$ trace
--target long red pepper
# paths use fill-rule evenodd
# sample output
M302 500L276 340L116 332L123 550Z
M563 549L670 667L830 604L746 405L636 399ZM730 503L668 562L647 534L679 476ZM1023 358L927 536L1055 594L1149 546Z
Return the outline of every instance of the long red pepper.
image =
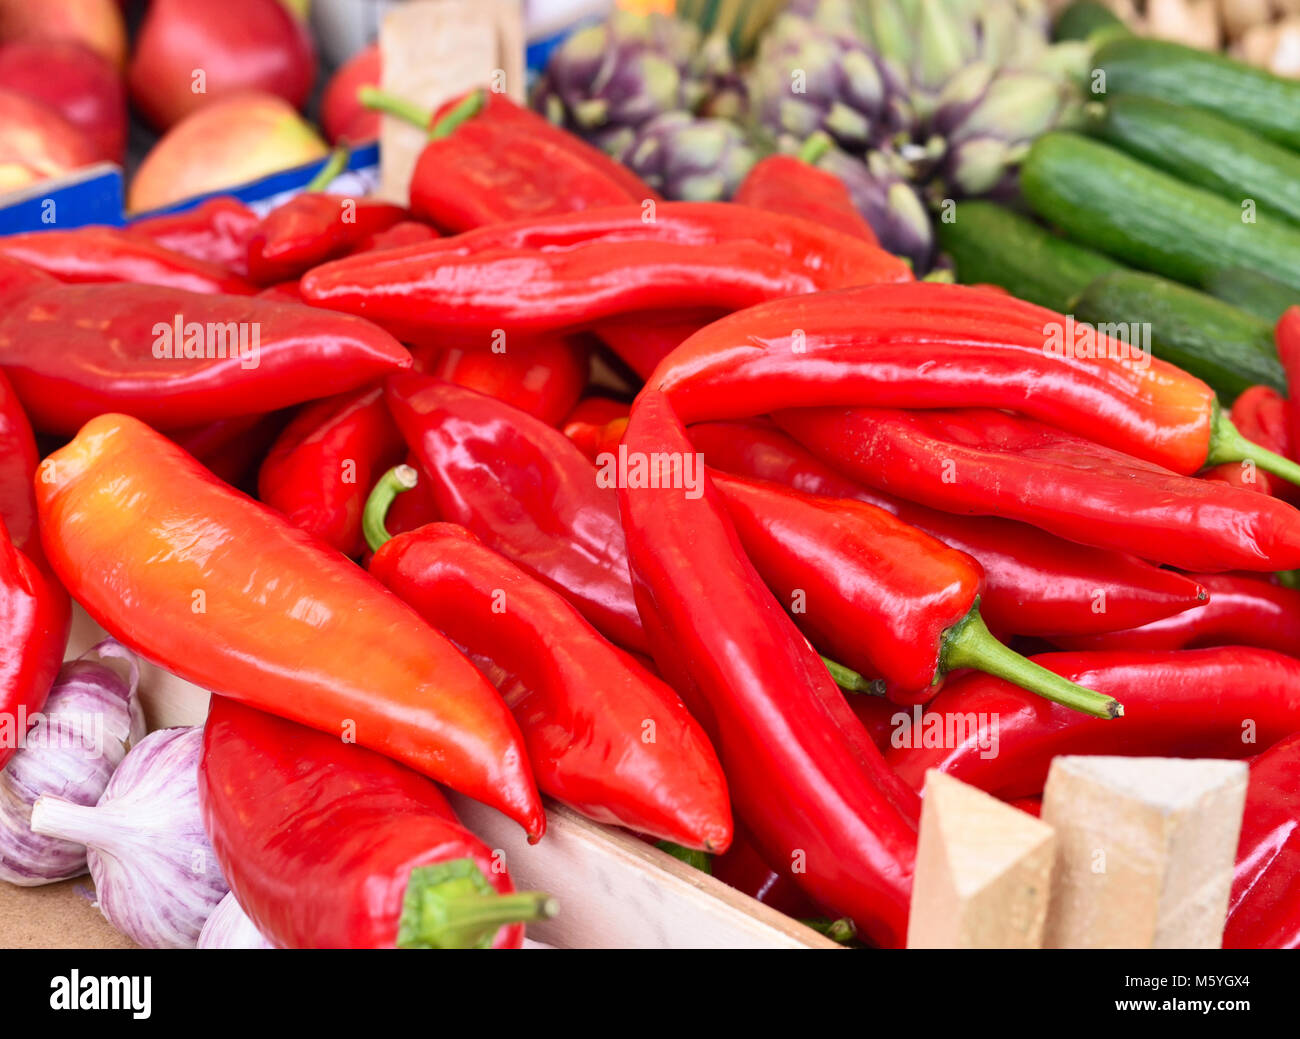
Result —
M74 440L44 461L36 483L42 537L52 568L87 612L125 645L199 686L375 749L511 815L536 839L544 831L545 819L517 726L496 691L456 649L370 576L276 514L228 487L185 452L132 417L106 414L87 423Z
M428 481L440 517L469 529L487 544L566 597L604 635L624 648L644 652L647 644L633 596L617 499L611 488L598 486L596 469L561 432L508 405L468 389L412 374L387 381L388 406Z
M689 428L690 438L712 466L731 473L779 483L809 494L863 501L883 509L979 561L986 577L979 610L992 631L1022 635L1083 635L1142 625L1201 605L1208 597L1203 587L1187 577L1152 566L1132 556L1072 543L1029 525L990 517L960 516L931 509L868 488L843 477L770 423L753 421L704 423Z
M247 276L247 241L262 219L241 201L231 196L216 196L185 212L149 217L134 221L126 229L129 233L142 236L171 251L201 261L224 267L242 276Z
M208 294L250 295L257 290L227 267L172 251L141 235L106 227L87 227L68 231L55 230L0 236L0 255L32 266L68 283L128 282Z
M688 424L706 419L746 417L788 408L861 405L891 408L987 407L1011 410L1187 475L1210 464L1247 458L1300 483L1300 467L1244 440L1221 411L1211 389L1202 381L1156 358L1128 360L1125 345L1102 337L1099 357L1070 345L1052 349L1053 327L1060 327L1058 338L1068 336L1068 318L1041 307L978 288L926 282L861 286L837 292L778 300L723 319L702 330L665 359L648 383L665 392Z
M702 328L720 316L716 311L701 310L693 311L668 310L659 312L637 312L597 322L592 327L592 332L643 381L647 380L665 357Z
M1267 650L1229 647L1182 651L1124 651L1044 654L1034 658L1037 663L1078 683L1124 699L1125 717L1107 724L1042 700L990 675L969 675L950 683L922 714L920 724L898 724L888 761L905 781L920 790L928 768L935 768L1004 798L1038 795L1043 789L1051 759L1060 754L1103 754L1243 758L1300 729L1300 661Z
M1230 418L1245 439L1285 457L1292 457L1288 427L1287 402L1272 386L1252 386L1237 397L1231 408ZM1218 465L1206 471L1203 477L1266 494L1272 494L1294 503L1300 496L1300 488L1260 471L1253 461L1243 460Z
M0 362L37 430L70 435L93 416L113 411L129 413L160 429L182 428L239 415L261 414L359 386L410 366L410 354L387 333L363 321L302 306L246 297L220 297L140 285L50 285L30 290L0 317Z
M520 948L524 934L519 922L554 916L557 907L547 895L514 892L510 876L495 853L461 825L434 782L374 752L221 697L213 697L205 727L199 775L199 797L206 830L223 873L244 912L270 942L281 948Z
M1183 476L1042 423L1002 412L980 409L917 411L819 408L777 413L778 424L830 465L854 479L910 500L951 513L995 516L1029 523L1073 541L1130 553L1145 559L1197 571L1289 569L1300 565L1300 513L1277 499L1214 482Z
M719 853L731 844L732 826L726 782L710 741L671 688L628 654L607 642L563 598L486 546L462 527L438 522L388 540L382 519L395 493L410 486L415 472L398 468L380 480L367 508L367 536L374 555L369 564L370 572L473 658L501 691L521 728L540 790L598 821L619 825L693 848Z
M33 481L39 457L31 426L8 380L0 373L0 516L14 545L24 550L31 544L39 551Z
M1232 890L1230 895L1223 941L1223 948L1300 948L1300 886L1295 882L1300 869L1300 732L1280 741L1252 761Z
M634 407L624 440L631 458L677 460L678 487L666 486L662 467L658 487L625 480L618 490L637 597L657 664L709 732L723 762L738 817L752 833L766 863L792 877L814 899L836 914L849 915L877 944L898 946L904 942L916 837L916 798L890 771L815 652L790 621L747 560L720 497L704 472L698 469L700 496L684 486L688 465L699 464L684 431L662 394L646 393Z
M221 420L199 426L169 432L167 437L201 461L212 472L226 482L242 489L245 481L263 460L291 417L286 410L263 415L250 415Z
M817 907L788 876L772 870L763 860L748 834L738 827L735 839L727 853L716 856L711 862L711 873L717 879L784 914L796 918L807 918L819 915Z

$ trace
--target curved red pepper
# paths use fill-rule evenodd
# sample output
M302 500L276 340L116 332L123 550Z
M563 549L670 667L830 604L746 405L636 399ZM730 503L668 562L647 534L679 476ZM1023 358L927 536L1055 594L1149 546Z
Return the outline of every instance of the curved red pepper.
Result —
M730 785L734 809L768 862L786 872L815 900L837 914L849 915L879 945L904 943L916 838L916 797L892 774L818 657L764 585L743 551L719 494L701 468L698 498L681 488L619 485L619 498L637 596L657 664L713 738ZM631 457L676 459L681 466L698 463L684 432L662 394L646 393L635 405L623 442Z
M33 545L39 552L33 479L39 458L31 426L7 378L0 372L0 516L14 545L22 551Z
M630 403L603 396L592 396L579 401L563 421L561 430L590 461L595 462L604 442L604 429L612 421L627 418L630 412Z
M873 244L878 244L878 239L870 225L857 210L847 189L837 177L794 155L775 154L763 158L752 167L732 198L733 203L796 216L838 229Z
M815 903L805 895L789 876L774 872L763 860L748 834L738 827L731 846L726 852L713 858L711 865L712 874L715 878L779 912L794 918L809 918L821 915Z
M224 875L244 912L270 942L281 948L520 948L524 936L520 921L554 915L554 906L545 895L517 894L497 854L464 828L432 781L370 750L219 697L213 697L204 731L198 787L205 828Z
M563 595L606 637L627 649L644 652L647 644L633 596L617 499L610 488L598 486L596 469L561 432L485 394L413 374L387 381L388 406L428 480L440 517L469 529L487 544Z
M731 844L732 826L726 783L712 745L672 689L625 652L608 643L562 597L490 549L462 527L438 522L392 538L377 548L368 567L376 577L475 660L503 694L521 728L540 790L591 818L715 853ZM391 492L381 484L372 499L378 521Z
M665 357L702 328L718 318L720 314L716 311L705 310L689 311L668 310L661 312L645 312L633 313L597 322L592 327L592 332L643 381L647 380Z
M112 412L128 413L160 429L177 429L252 413L262 414L368 383L411 365L409 353L389 335L367 322L298 305L245 297L217 297L142 285L53 285L32 290L0 317L0 362L38 431L71 434L96 415Z
M904 780L920 791L927 768L935 768L1005 799L1041 794L1052 757L1068 754L1241 758L1300 729L1300 661L1265 650L1234 647L1170 652L1132 651L1045 654L1033 658L1037 663L1082 685L1124 699L1125 717L1106 723L1039 699L991 675L971 675L952 681L923 713L921 726L895 727L894 748L886 758Z
M1217 483L1183 476L1036 421L1001 412L976 409L907 412L881 409L827 409L784 411L775 416L779 425L830 465L856 480L930 507L954 513L995 516L1029 523L1072 541L1132 553L1149 560L1198 571L1291 569L1300 565L1300 513L1280 500Z
M265 458L258 475L258 499L284 515L289 522L348 556L357 557L363 552L362 518L365 502L376 479L405 456L406 446L388 411L382 386L374 386L315 402L304 407L285 428Z
M386 231L410 216L403 207L371 199L307 192L296 196L270 212L248 239L247 265L250 278L261 286L296 278L316 265L348 253L380 232Z
M411 220L402 220L383 230L375 233L358 243L349 255L400 248L432 241L440 237L438 231L426 224Z
M545 818L516 724L496 691L455 648L373 578L265 507L228 487L181 449L133 418L107 414L88 422L72 442L45 459L36 484L41 533L52 568L91 616L124 644L190 682L216 692L370 747L507 813L537 838L545 829Z
M1223 948L1300 948L1300 886L1295 881L1300 872L1300 732L1282 740L1252 761L1232 889L1229 901L1223 941Z
M66 283L134 283L207 294L250 295L257 289L227 267L172 251L141 235L106 227L85 227L73 230L32 232L0 237L0 255L32 266Z
M766 422L752 421L701 423L688 430L693 442L712 466L735 474L778 483L812 495L864 501L890 513L974 558L984 570L985 583L980 602L980 613L994 632L1022 635L1086 634L1140 625L1202 605L1208 594L1193 580L1126 555L1069 542L1029 525L995 518L963 516L938 511L871 490L838 474L785 434Z
M145 237L164 248L200 261L224 267L242 276L247 276L247 241L262 219L242 202L232 196L219 196L206 200L188 211L135 220L127 229L129 233Z

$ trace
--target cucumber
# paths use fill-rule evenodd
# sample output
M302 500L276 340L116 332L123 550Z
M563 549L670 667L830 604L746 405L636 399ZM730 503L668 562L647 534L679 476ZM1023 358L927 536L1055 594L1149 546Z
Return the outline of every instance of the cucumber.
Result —
M1241 209L1233 203L1148 166L1103 143L1074 134L1053 131L1039 138L1031 147L1021 168L1021 192L1033 211L1072 238L1130 265L1203 287L1216 272L1234 266L1263 273L1287 285L1300 289L1300 229L1263 213L1252 224L1243 223Z
M1150 349L1156 355L1207 381L1227 406L1250 385L1263 384L1285 392L1286 380L1275 348L1272 324L1210 296L1158 276L1132 271L1117 271L1098 278L1082 292L1072 307L1076 319L1093 325L1136 322L1149 325Z
M1137 94L1209 111L1292 149L1300 150L1300 81L1282 78L1226 57L1166 41L1119 35L1105 39L1094 56L1094 72L1104 72L1104 81L1094 86L1108 95Z
M1300 225L1300 155L1212 114L1148 97L1113 95L1093 121L1093 132L1101 139L1190 184L1197 185L1240 205L1246 199L1253 199L1258 209Z
M969 201L956 204L952 223L938 222L939 242L954 262L958 279L965 284L982 283L998 285L1020 298L1057 311L1065 312L1070 301L1097 277L1121 266L1110 258L1061 238L1028 218L991 202Z
M1262 274L1236 268L1231 268L1216 273L1207 283L1206 288L1211 295L1275 325L1288 307L1300 304L1300 292Z
M1053 42L1074 41L1087 41L1099 32L1128 32L1123 22L1106 6L1096 0L1075 0L1060 13L1053 26L1052 36Z

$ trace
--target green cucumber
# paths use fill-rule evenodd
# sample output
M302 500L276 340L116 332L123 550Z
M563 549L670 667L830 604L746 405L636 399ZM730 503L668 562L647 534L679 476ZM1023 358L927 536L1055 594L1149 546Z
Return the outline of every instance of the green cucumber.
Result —
M1106 324L1148 325L1151 352L1208 382L1227 406L1250 385L1263 384L1285 392L1286 380L1275 348L1272 324L1210 296L1158 276L1130 271L1107 273L1090 284L1073 303L1074 318L1094 326Z
M1109 8L1096 0L1075 0L1060 13L1053 26L1052 36L1053 42L1074 41L1087 41L1102 32L1128 32L1121 19Z
M1135 95L1109 96L1106 106L1094 114L1092 130L1102 140L1190 184L1200 186L1240 205L1249 198L1260 210L1300 225L1300 155L1210 113Z
M1300 288L1300 229L1266 214L1256 214L1253 223L1244 222L1245 213L1233 203L1155 169L1103 143L1074 134L1053 131L1039 138L1031 147L1020 170L1021 192L1033 211L1074 239L1130 265L1203 287L1215 273L1230 266L1259 271L1287 285Z
M1092 90L1110 95L1137 94L1209 111L1292 149L1300 150L1300 81L1283 78L1223 56L1167 41L1119 35L1105 39L1094 56Z
M1273 279L1257 272L1235 268L1230 268L1218 272L1210 278L1205 287L1211 295L1258 317L1275 324L1289 307L1300 304L1300 292Z
M940 221L937 228L941 245L954 262L958 279L965 284L984 283L999 286L1020 298L1063 313L1072 299L1094 279L1107 272L1120 269L1120 265L1108 257L1060 237L1030 219L998 205L980 200L957 203L951 223Z

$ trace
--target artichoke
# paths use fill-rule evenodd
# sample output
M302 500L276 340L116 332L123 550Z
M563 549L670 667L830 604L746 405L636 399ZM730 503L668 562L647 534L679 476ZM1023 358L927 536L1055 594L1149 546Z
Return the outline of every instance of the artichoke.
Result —
M668 199L694 201L716 201L730 198L758 158L742 131L735 123L721 119L696 117L688 112L676 111L663 114L644 124L623 150L615 156Z
M816 166L836 176L847 188L856 208L872 227L882 247L909 260L918 276L928 273L933 263L935 251L935 236L927 208L915 191L886 153L873 151L864 158L857 158L833 147L816 160Z

